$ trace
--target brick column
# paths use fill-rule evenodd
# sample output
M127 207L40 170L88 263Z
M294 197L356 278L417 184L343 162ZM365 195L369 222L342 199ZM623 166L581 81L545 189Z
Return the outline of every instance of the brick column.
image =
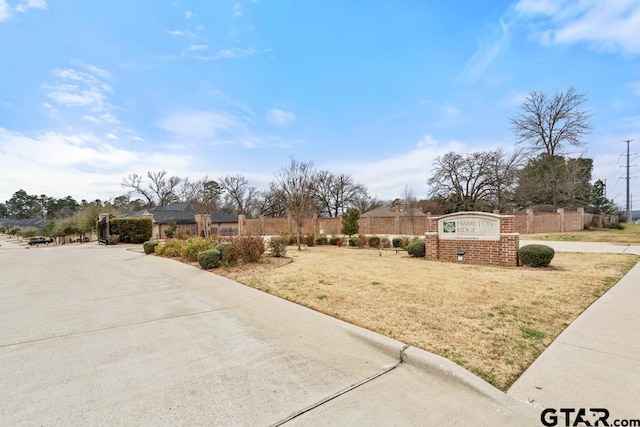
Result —
M245 215L238 215L238 235L240 236L244 235L245 231L244 232L245 218L246 218Z
M585 220L584 213L584 209L585 208L581 207L577 209L580 215L580 229L583 230L584 230Z
M428 260L436 260L440 257L438 256L439 250L439 241L437 232L425 232L425 258Z
M534 217L533 210L531 209L526 209L526 232L527 234L531 234L534 226Z

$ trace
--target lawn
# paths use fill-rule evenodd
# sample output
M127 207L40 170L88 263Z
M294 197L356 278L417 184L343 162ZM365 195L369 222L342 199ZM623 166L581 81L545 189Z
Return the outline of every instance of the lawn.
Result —
M407 257L406 252L384 251L328 246L316 246L301 252L290 246L288 254L294 261L280 267L243 273L220 270L214 272L232 276L237 281L420 348L447 357L501 389L505 391L571 321L614 284L638 261L639 257L630 255L557 253L549 268L499 267L446 263Z
M578 241L601 242L605 242L629 244L640 244L640 224L624 224L624 229L620 230L614 229L601 229L585 230L577 232L561 233L555 233L520 235L521 240L555 240Z

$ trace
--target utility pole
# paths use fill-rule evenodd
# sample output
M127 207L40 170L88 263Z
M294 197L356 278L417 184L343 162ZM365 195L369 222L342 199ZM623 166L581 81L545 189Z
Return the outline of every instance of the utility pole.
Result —
M625 140L627 147L627 151L626 155L627 159L626 166L626 216L628 222L632 221L631 220L630 196L630 143L634 140Z

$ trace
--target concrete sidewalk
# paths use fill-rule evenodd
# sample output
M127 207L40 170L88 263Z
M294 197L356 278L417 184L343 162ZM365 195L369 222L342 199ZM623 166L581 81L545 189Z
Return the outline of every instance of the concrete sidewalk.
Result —
M563 241L531 240L520 240L520 247L530 244L541 244L549 246L560 252L574 252L597 253L610 253L631 254L640 255L640 242L636 244L620 244L600 242L585 242Z
M282 425L408 425L539 426L540 409L501 392L450 361L226 279L172 260L131 252L119 247L85 245L0 251L0 326L0 367L0 425Z
M579 316L539 357L508 391L508 395L549 408L605 408L609 410L612 419L640 419L640 264L637 264L627 275ZM602 243L522 241L521 245L532 243L542 243L553 247L558 251L628 253L640 254L640 245L619 245Z

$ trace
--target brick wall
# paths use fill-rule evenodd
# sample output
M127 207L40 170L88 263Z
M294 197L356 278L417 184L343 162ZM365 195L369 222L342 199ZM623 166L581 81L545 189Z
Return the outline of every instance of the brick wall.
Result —
M559 208L557 212L534 213L530 210L518 213L513 216L503 216L501 233L515 232L525 234L580 231L584 228L584 213L582 209L575 211L565 211ZM389 217L361 217L358 222L359 226L359 234L372 235L411 235L415 229L415 235L422 235L426 232L437 231L437 225L433 225L431 218L420 216L414 218L414 226L412 227L411 218L401 215ZM266 235L295 234L295 224L287 218L273 218L267 217L248 219L241 216L238 222L242 221L240 234ZM321 229L325 235L341 235L342 218L319 218L315 217L307 220L303 229L303 234L320 234ZM505 227L510 227L511 231L505 231Z
M576 211L566 211L561 208L554 212L541 212L535 213L529 209L524 212L516 212L515 231L522 234L550 233L559 232L571 232L583 230L585 222L584 215L584 209L580 208Z
M516 219L513 215L491 215L495 218L500 218L500 240L447 240L438 238L437 227L438 220L444 217L430 217L428 227L429 232L425 233L425 257L429 259L453 262L458 262L457 252L461 250L465 251L462 262L474 264L486 264L512 266L516 266L518 262L519 234L515 233Z

